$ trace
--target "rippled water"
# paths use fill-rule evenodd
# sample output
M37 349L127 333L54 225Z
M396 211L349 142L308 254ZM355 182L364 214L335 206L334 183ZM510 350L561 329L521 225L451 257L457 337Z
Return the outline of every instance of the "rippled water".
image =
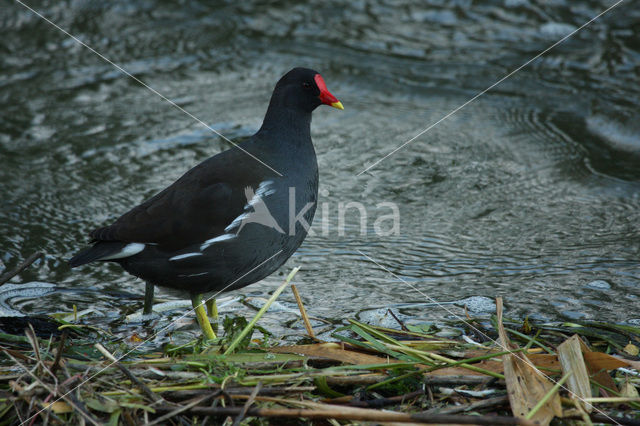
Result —
M549 319L640 320L640 278L640 126L637 121L640 102L640 9L628 0L363 174L357 174L613 4L609 1L493 1L361 2L253 2L233 3L142 1L70 1L38 3L35 7L47 17L229 138L248 137L259 127L275 80L294 65L318 69L347 110L318 109L311 128L319 158L322 192L312 235L278 275L233 294L265 298L294 264L303 267L296 281L312 316L333 319L392 305L413 320L445 318L462 310L424 305L476 296L505 296L509 315ZM92 308L94 317L114 319L139 309L144 285L114 265L94 265L71 271L64 261L87 241L85 234L157 192L200 161L228 147L221 139L20 5L12 2L0 9L0 195L0 260L8 269L38 249L47 253L46 259L13 280L56 282L60 291L39 297L14 300L11 307L29 314ZM401 216L399 235L381 237L374 234L373 220L389 211L376 206L384 201L398 204ZM344 236L338 232L340 203L361 202L367 209L367 226L363 236L355 209L347 211ZM284 314L275 312L266 320L275 326ZM291 295L282 295L282 306L295 307Z

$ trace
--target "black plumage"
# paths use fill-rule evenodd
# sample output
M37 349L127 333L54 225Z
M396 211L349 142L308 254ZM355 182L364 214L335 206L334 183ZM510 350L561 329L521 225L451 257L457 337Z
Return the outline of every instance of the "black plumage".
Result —
M311 112L322 103L342 109L342 105L327 89L318 73L309 69L295 68L283 76L276 85L262 126L257 133L237 146L211 157L190 170L169 187L126 213L110 225L96 229L90 233L94 244L76 254L69 263L73 267L100 260L116 262L130 273L153 284L189 292L192 296L206 292L236 289L265 278L285 262L300 245L306 236L315 212L318 188L318 167L310 133Z

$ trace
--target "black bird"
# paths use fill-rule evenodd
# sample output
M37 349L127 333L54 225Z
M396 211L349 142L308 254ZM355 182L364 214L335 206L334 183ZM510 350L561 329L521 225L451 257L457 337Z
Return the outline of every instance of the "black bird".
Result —
M69 262L73 268L94 261L116 262L130 273L145 280L150 290L156 285L189 292L205 338L216 338L202 305L202 293L237 289L256 282L270 275L290 257L304 240L315 213L318 189L318 167L310 132L311 112L323 103L343 110L342 104L328 90L320 74L312 69L294 68L283 76L276 84L261 128L249 139L200 163L158 194L127 212L110 225L96 229L90 233L93 245L77 253Z

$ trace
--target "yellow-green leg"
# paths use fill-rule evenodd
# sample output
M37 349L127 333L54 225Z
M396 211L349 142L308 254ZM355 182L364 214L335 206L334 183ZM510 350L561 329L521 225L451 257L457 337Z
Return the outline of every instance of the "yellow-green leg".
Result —
M209 317L210 317L214 318L217 322L218 316L218 311L217 307L216 300L215 298L211 298L207 300L206 299L206 304Z
M216 338L216 336L209 321L208 317L202 302L202 294L192 295L192 305L195 311L197 318L199 324L204 335L207 340L211 340Z
M145 290L145 294L143 310L143 315L147 315L152 313L153 302L154 296L154 285L148 282L146 282Z
M215 298L211 298L206 300L206 305L209 318L213 318L214 322L212 325L212 329L213 328L215 333L217 333L218 329L218 312L216 300Z

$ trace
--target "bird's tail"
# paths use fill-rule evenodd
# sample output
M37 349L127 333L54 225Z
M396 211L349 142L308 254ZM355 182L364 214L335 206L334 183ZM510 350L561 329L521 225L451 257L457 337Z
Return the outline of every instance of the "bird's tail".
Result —
M119 241L98 241L93 246L85 248L73 256L68 262L71 267L75 267L95 261L100 260L106 260L112 256L122 251L124 247L128 245L128 243Z

